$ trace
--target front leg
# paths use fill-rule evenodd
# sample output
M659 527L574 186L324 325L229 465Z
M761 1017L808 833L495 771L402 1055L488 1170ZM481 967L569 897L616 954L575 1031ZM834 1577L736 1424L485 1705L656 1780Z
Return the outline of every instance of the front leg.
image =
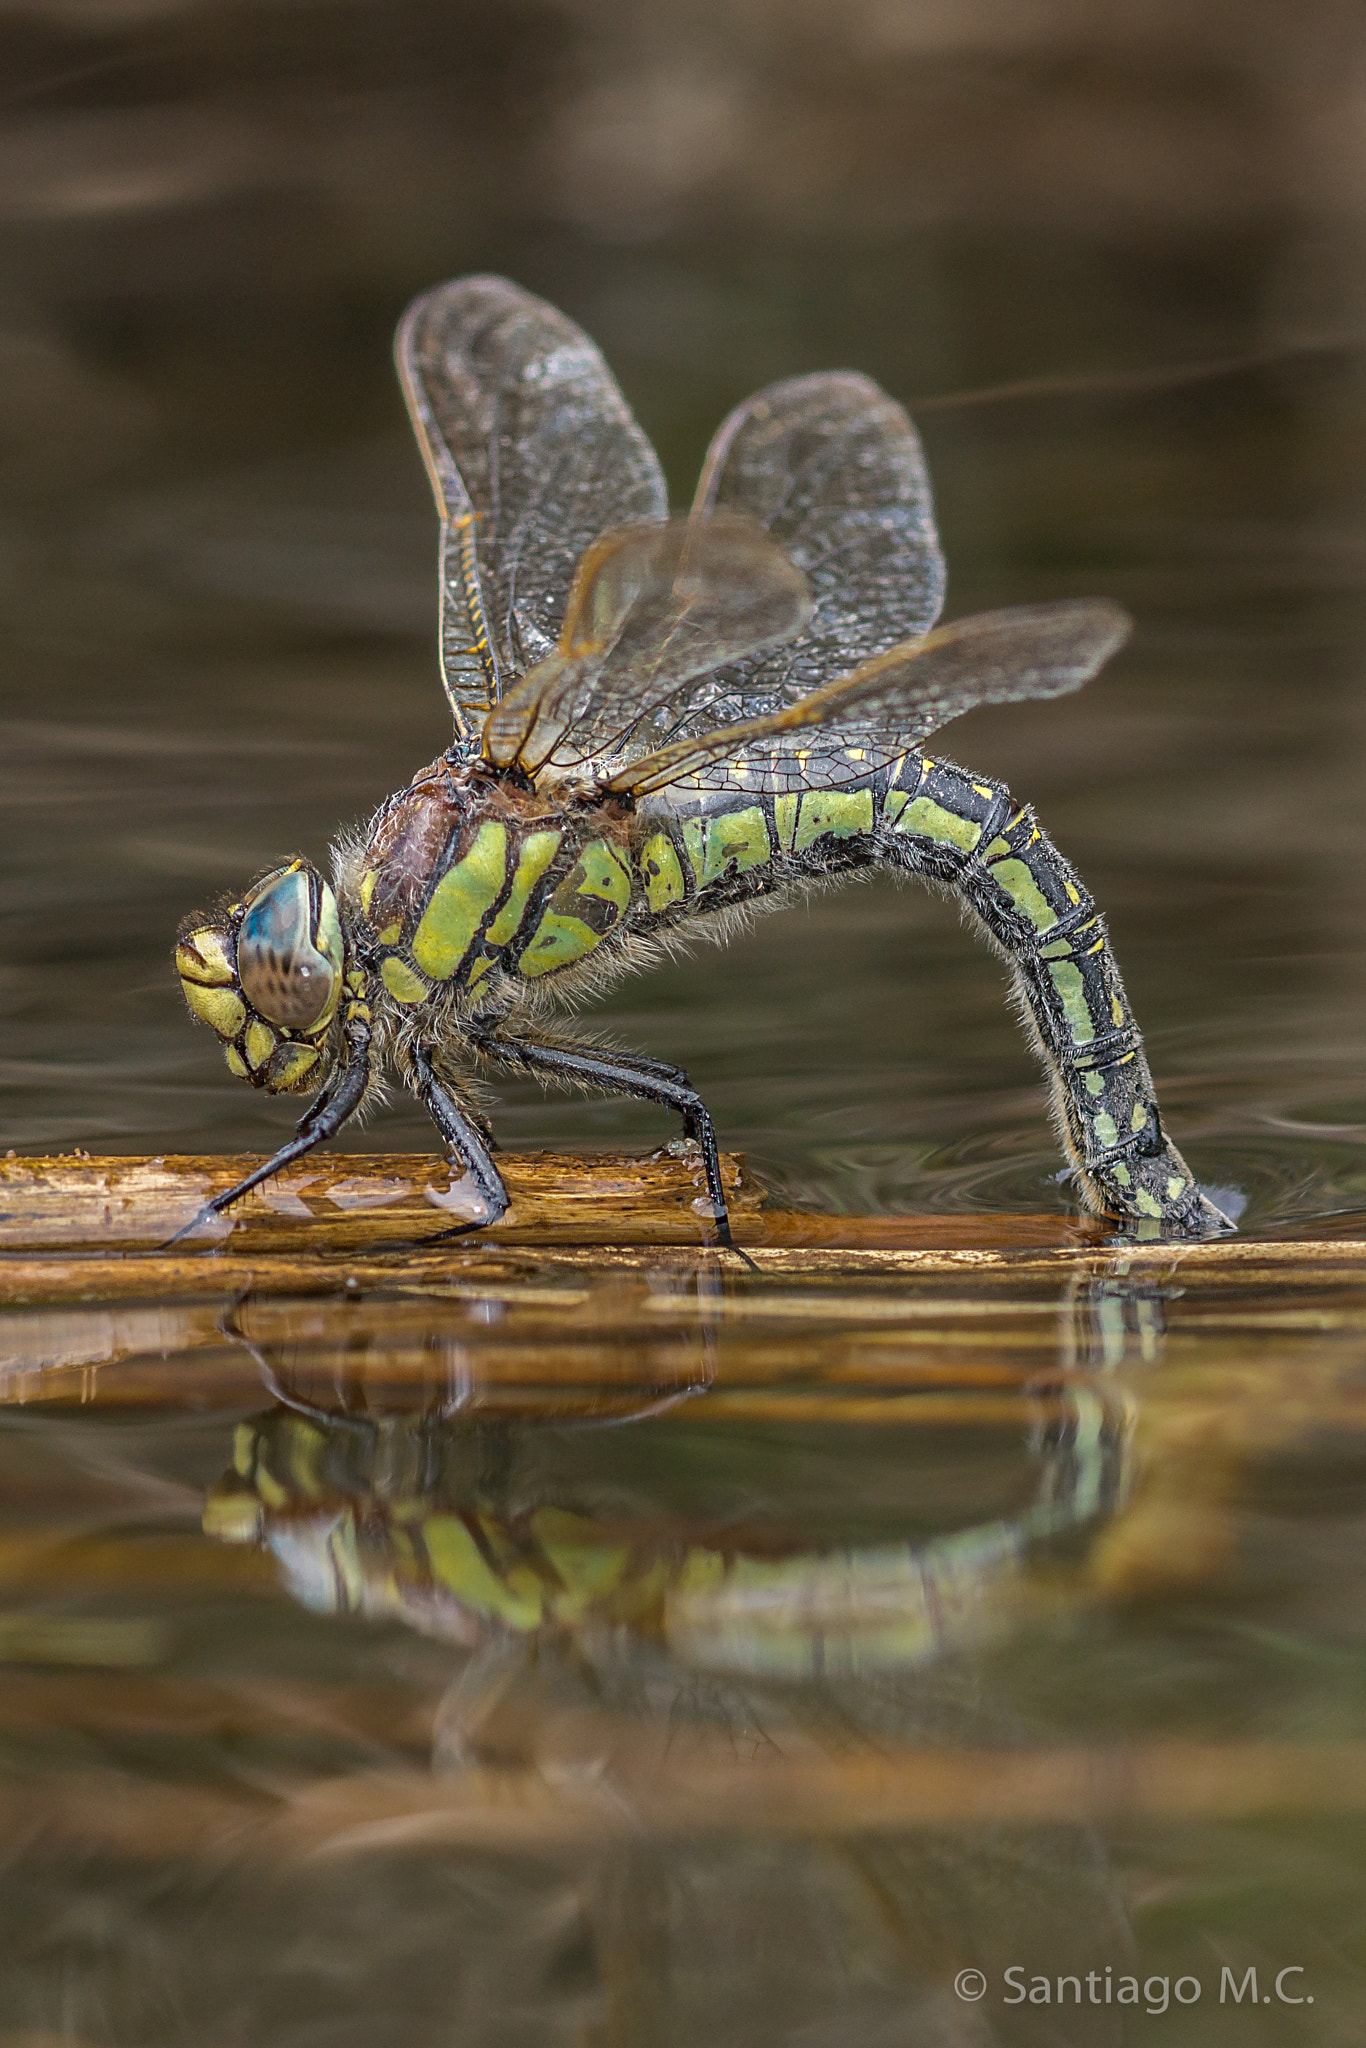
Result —
M369 1035L353 1045L350 1061L334 1075L300 1121L295 1136L274 1154L234 1186L208 1203L192 1220L160 1247L163 1252L198 1229L210 1216L221 1214L233 1203L320 1144L333 1139L362 1105L371 1077Z
M411 1054L416 1089L455 1163L462 1164L488 1212L461 1227L465 1229L481 1228L497 1222L507 1211L511 1200L488 1146L472 1118L466 1113L436 1075L427 1055L419 1049Z
M682 1070L638 1056L595 1047L538 1042L467 1022L465 1029L476 1049L487 1058L617 1094L638 1098L675 1110L681 1116L685 1134L697 1143L702 1156L708 1196L720 1246L734 1250L714 1128L708 1109Z

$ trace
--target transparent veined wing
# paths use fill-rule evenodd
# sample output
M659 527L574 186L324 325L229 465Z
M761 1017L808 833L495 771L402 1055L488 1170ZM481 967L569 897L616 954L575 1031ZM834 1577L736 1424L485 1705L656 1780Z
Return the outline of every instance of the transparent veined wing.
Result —
M684 703L668 737L704 732L723 722L775 713L889 648L922 635L934 624L944 599L945 567L935 528L930 483L918 435L903 410L871 380L856 373L824 373L778 382L745 401L720 427L706 458L695 502L698 511L727 510L749 514L778 540L808 579L815 599L811 617L799 637L727 667Z
M796 633L810 614L811 599L806 580L781 547L751 521L731 514L624 528L598 541L584 557L570 591L556 646L549 656L508 689L483 726L483 755L497 767L519 766L533 775L549 760L563 769L622 753L628 736L694 677Z
M399 326L395 349L399 375L443 519L441 655L446 690L461 731L474 730L508 683L552 651L578 560L601 534L629 522L664 518L668 497L657 459L593 342L564 314L502 277L478 276L449 282L415 300Z
M1121 608L1105 600L1078 600L989 612L958 621L874 658L792 706L705 734L684 736L623 768L601 785L608 792L641 795L669 786L782 791L836 784L853 779L902 754L948 721L977 706L1057 696L1080 688L1127 638L1131 624Z

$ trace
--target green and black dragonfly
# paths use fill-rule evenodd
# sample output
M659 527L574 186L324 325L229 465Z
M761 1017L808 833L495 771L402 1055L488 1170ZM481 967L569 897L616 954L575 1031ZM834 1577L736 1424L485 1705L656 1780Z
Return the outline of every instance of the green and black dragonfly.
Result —
M1127 636L1126 615L1104 600L993 611L936 628L945 579L920 441L903 410L863 375L830 372L776 383L736 409L712 441L691 513L671 520L659 462L591 340L560 312L504 279L482 276L447 283L415 301L397 332L398 369L442 515L440 662L456 730L450 748L336 850L335 887L302 858L269 871L241 899L184 926L175 959L189 1007L218 1033L232 1072L271 1092L318 1091L294 1138L212 1206L219 1210L345 1126L390 1071L421 1098L459 1168L470 1227L497 1220L508 1201L470 1085L482 1071L515 1068L672 1107L700 1149L719 1241L731 1239L712 1120L683 1071L587 1042L554 1021L556 1008L695 935L723 935L748 913L860 868L887 867L953 889L1012 969L1048 1079L1056 1121L1087 1208L1157 1231L1198 1236L1228 1228L1164 1133L1142 1044L1095 903L1033 817L1001 784L927 755L922 743L947 721L980 704L1055 696L1081 687Z

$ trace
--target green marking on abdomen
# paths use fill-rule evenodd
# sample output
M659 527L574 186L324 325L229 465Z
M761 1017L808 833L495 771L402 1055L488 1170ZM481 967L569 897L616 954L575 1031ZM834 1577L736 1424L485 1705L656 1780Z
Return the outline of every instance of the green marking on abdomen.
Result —
M1012 858L996 861L988 867L987 872L1000 888L1008 895L1018 911L1041 933L1058 923L1058 915L1042 893L1034 876L1023 861ZM994 845L1003 843L995 840Z
M508 897L485 932L486 943L496 946L506 944L516 936L525 914L530 893L554 858L561 841L561 833L552 830L530 833L522 843Z
M721 877L731 869L740 872L765 864L773 857L767 822L762 809L756 805L707 817L701 869L697 874L699 888Z
M503 823L489 819L480 827L469 852L444 875L434 891L412 941L411 954L420 969L437 981L451 978L469 952L482 919L503 888L506 877L507 833Z
M584 957L620 922L630 900L630 875L622 854L605 840L593 840L582 849L574 867L554 891L530 941L519 960L517 970L524 978L536 978L565 967Z
M774 805L776 835L780 849L787 851L792 850L800 803L800 796L789 793L777 796Z
M1077 966L1068 959L1048 962L1048 972L1057 990L1074 1044L1090 1043L1095 1035L1094 1023L1085 999L1082 975Z
M661 831L653 835L642 848L638 857L638 867L644 882L649 907L652 912L658 914L684 899L686 893L683 872L672 839L668 833Z
M800 814L792 849L800 853L823 836L847 837L871 832L873 824L873 792L869 787L858 791L827 790L810 792L802 796Z
M965 853L973 852L980 841L982 828L978 822L949 811L928 797L917 797L906 807L893 828L899 834L925 837L937 843L953 845Z
M739 872L768 863L773 854L767 821L760 806L752 805L736 810L685 820L683 827L684 846L699 890L724 876L728 871Z

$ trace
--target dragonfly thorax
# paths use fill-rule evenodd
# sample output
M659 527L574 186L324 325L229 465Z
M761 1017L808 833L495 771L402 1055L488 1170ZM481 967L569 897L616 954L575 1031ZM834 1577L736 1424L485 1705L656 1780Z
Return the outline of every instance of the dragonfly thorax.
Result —
M623 920L630 898L631 805L609 798L586 798L490 767L486 762L446 756L425 770L380 812L361 851L344 876L343 891L362 955L398 1006L412 1010L435 997L485 1001L495 971L529 982L577 964Z

